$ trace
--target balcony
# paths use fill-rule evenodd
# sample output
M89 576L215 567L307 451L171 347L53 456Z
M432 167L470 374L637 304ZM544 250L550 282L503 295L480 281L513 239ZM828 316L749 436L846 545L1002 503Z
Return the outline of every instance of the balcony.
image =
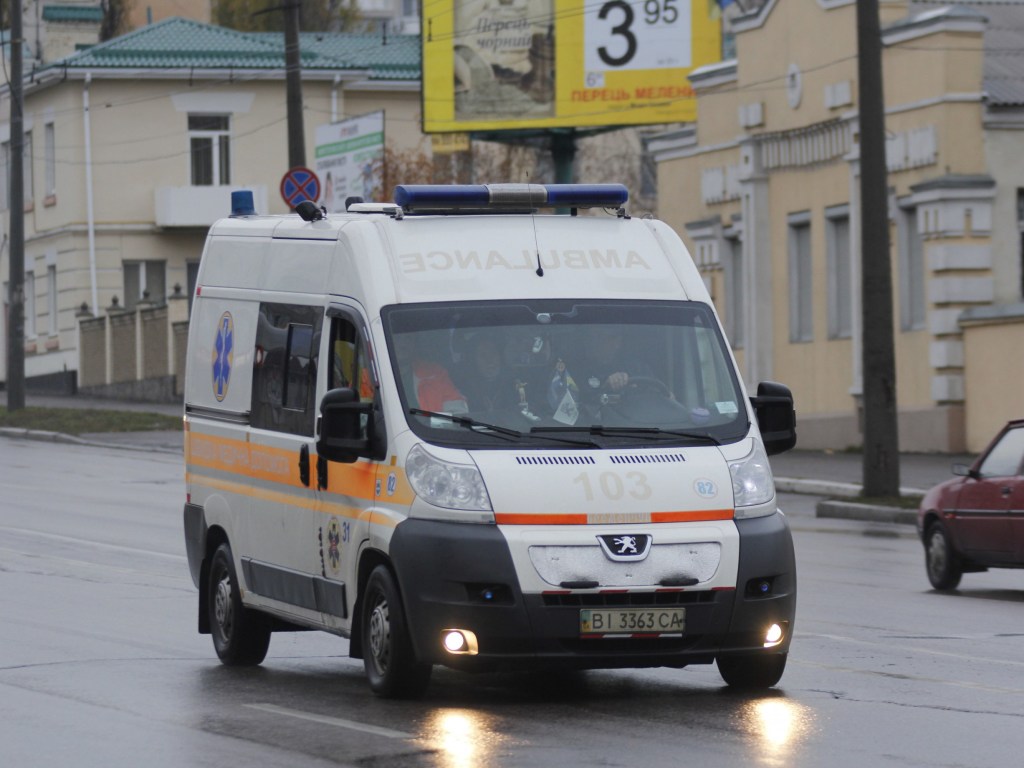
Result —
M231 192L242 188L252 190L257 213L268 213L266 185L230 185L228 186L213 186L157 187L155 194L155 222L158 226L167 228L182 227L209 227L217 220L229 215L231 211Z

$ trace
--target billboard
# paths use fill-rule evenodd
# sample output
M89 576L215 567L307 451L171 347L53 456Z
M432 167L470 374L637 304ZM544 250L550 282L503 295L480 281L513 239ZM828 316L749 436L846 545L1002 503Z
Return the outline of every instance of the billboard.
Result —
M692 121L696 116L695 96L686 78L691 69L721 60L720 11L716 0L433 0L423 4L423 127L427 133L535 128L588 127Z
M358 196L369 202L382 200L384 153L384 112L380 111L316 127L315 170L322 186L321 203L329 213L344 212L346 197Z

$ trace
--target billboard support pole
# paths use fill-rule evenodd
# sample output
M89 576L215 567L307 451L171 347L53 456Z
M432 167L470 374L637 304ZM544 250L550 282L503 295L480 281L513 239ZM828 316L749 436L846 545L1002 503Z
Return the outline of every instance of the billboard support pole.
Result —
M554 170L555 183L572 183L574 174L574 161L577 148L574 131L552 131L550 135L550 144Z

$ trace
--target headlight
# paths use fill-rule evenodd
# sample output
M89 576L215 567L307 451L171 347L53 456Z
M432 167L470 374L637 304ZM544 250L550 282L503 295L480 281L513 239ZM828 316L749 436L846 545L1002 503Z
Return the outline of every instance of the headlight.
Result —
M737 518L753 517L774 513L774 507L763 510L741 510L740 508L766 504L772 500L775 494L773 478L767 456L759 442L755 441L753 450L745 457L729 464L733 487Z
M415 445L408 455L405 468L407 476L413 491L425 501L435 506L458 510L491 511L492 507L480 473L475 466L448 463L432 456L419 445Z

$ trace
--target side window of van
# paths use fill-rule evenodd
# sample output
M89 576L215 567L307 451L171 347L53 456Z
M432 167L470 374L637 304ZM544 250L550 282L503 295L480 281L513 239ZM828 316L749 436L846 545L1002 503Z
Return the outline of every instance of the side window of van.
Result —
M313 434L315 411L313 402L316 384L316 373L322 323L322 309L314 307L267 303L260 306L253 369L251 423L253 427L309 436Z
M336 317L332 319L331 339L332 363L328 379L328 389L347 387L356 389L362 402L373 401L374 393L371 373L368 362L365 344L354 324L345 318Z
M361 402L373 402L375 393L372 374L365 342L358 329L350 320L340 317L333 317L331 328L330 346L332 361L328 376L328 389L347 387L355 389ZM364 438L368 422L368 416L364 414L361 418Z

